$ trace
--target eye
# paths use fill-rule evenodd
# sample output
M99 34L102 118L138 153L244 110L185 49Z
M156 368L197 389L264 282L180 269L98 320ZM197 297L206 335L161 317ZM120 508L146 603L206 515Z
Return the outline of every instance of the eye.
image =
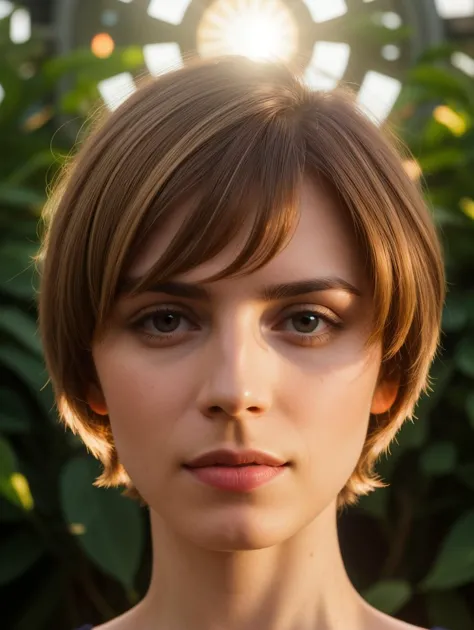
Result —
M330 311L325 309L323 314L320 310L307 309L303 309L286 316L277 327L278 330L288 334L293 341L300 345L313 346L324 343L330 340L337 332L343 328L343 324L342 320Z
M174 332L178 329L184 318L181 314L171 311L162 311L149 315L146 321L150 322L157 331L168 334Z
M133 328L145 336L158 341L161 339L169 339L176 336L180 336L188 332L199 328L186 314L178 309L169 307L163 307L141 315L139 318L132 323Z
M288 318L288 320L294 328L299 334L309 334L313 333L317 330L320 325L325 323L321 316L317 313L309 311L298 313Z

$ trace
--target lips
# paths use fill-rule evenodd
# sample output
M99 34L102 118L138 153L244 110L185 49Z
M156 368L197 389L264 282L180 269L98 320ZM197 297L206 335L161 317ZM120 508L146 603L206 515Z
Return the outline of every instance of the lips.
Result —
M203 453L184 465L188 468L199 468L213 466L227 466L231 467L256 465L277 467L284 466L287 462L271 454L265 452L253 450L237 451L226 449L221 449Z
M184 467L195 479L201 483L222 491L228 491L236 493L251 492L268 483L277 477L285 476L282 474L288 470L288 462L268 453L253 450L235 451L227 449L222 449L205 453L188 462Z

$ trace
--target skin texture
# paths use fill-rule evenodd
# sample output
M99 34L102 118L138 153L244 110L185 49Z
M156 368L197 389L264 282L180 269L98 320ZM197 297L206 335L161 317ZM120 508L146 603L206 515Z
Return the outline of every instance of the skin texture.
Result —
M371 292L350 226L331 195L319 185L306 180L301 191L299 224L288 246L267 265L254 273L210 283L205 280L228 264L242 245L243 233L215 259L174 280L201 285L209 291L209 299L198 300L150 292L133 298L125 295L118 301L105 336L93 344L93 354L102 390L91 388L89 405L102 414L108 412L119 457L150 510L154 552L152 581L144 601L102 629L233 630L401 630L413 627L380 614L363 602L349 581L340 555L336 524L336 499L357 464L366 434L370 413L386 412L396 396L397 384L379 381L381 346L365 347L373 316ZM260 449L290 462L283 474L248 494L236 494L214 489L197 481L181 464L202 453L222 447ZM359 296L337 288L268 302L259 297L264 286L328 277L342 279L358 288ZM160 256L187 210L184 206L169 226L155 234L131 270L131 276L141 276ZM159 331L171 323L156 310L164 307L178 313L170 321L177 329L170 337ZM316 318L304 317L309 310Z

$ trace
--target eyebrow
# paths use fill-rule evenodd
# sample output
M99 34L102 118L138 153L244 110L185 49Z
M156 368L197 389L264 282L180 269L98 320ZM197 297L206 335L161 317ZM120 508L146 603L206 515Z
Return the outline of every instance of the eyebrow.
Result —
M361 291L351 283L339 277L327 277L269 285L261 290L258 297L266 302L297 297L309 293L335 290L342 291L359 297L363 296ZM200 301L210 301L212 295L203 285L178 281L167 281L150 286L147 292L158 293ZM128 278L122 284L119 291L119 295L128 294L140 280L140 278Z

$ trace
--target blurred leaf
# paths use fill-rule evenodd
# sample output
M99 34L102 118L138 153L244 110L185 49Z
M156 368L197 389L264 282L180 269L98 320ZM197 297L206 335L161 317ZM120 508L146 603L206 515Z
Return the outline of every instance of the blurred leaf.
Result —
M462 340L459 345L455 357L457 368L467 376L474 378L474 338L468 338Z
M9 443L0 436L0 494L5 498L14 504L21 507L26 510L30 510L33 506L33 502L28 483L26 479L22 474L18 472L18 465L15 454Z
M0 478L9 478L11 474L17 470L17 462L15 454L13 450L7 441L0 436Z
M455 446L453 443L445 441L441 441L431 444L421 453L420 464L423 471L426 475L431 476L445 475L451 473L455 467L457 459L457 454Z
M22 607L21 615L19 621L15 626L15 630L28 630L51 627L58 599L62 599L62 595L67 586L60 571L54 570L42 574L40 583L36 587L32 596L28 601L26 606Z
M78 542L91 559L104 571L119 581L128 589L132 589L141 554L143 542L143 530L140 510L137 504L124 497L115 489L103 489L92 486L100 471L97 463L90 458L74 458L66 464L61 476L61 498L63 510L69 525L81 524L84 528L84 533L78 536Z
M443 313L442 329L446 332L456 332L464 328L468 320L468 314L465 303L465 296L461 294L448 295Z
M4 412L0 411L0 433L12 434L28 432L29 426L26 418L19 418L15 416L5 415Z
M36 273L31 257L37 254L37 245L33 243L23 242L14 242L13 240L0 245L0 290L15 297L28 300L33 300L35 296L35 279Z
M473 392L468 395L468 396L466 400L466 409L471 426L474 431L474 392Z
M464 293L464 299L466 310L468 314L469 319L469 323L474 327L474 293L466 291Z
M15 504L0 496L0 522L8 523L24 521L26 516L25 512L19 505Z
M411 585L407 582L402 580L381 580L368 589L363 595L364 599L371 605L383 612L391 615L395 614L410 600L412 593Z
M4 204L16 207L25 207L40 208L43 204L45 200L45 195L29 188L10 185L0 184L0 204Z
M425 427L429 416L437 406L451 380L455 367L454 362L451 358L439 357L434 363L430 371L430 379L432 390L431 392L422 394L415 408L415 415L416 417L415 424L422 423Z
M28 350L42 356L42 346L38 335L36 323L34 319L18 308L5 306L0 312L0 329L10 335Z
M44 77L52 83L67 75L80 72L88 77L91 83L97 81L107 78L123 71L139 69L143 66L144 62L143 52L140 46L131 46L124 48L117 48L107 59L100 59L95 56L89 48L81 48L71 51L64 55L58 56L51 59L44 63L42 71Z
M415 84L426 89L432 95L444 101L447 99L452 98L464 104L471 105L474 103L474 87L467 78L453 73L450 69L432 65L422 64L411 69L407 74L407 81Z
M11 369L15 373L30 386L33 392L39 396L40 392L46 381L46 373L43 361L36 356L12 345L5 344L0 345L0 363Z
M465 165L465 153L460 147L445 147L420 155L418 159L418 163L422 168L425 174L433 174L445 169L454 169Z
M474 579L474 510L470 510L461 516L455 523L444 541L440 552L432 569L422 584L423 590L446 589L455 588L464 584L468 583Z
M0 585L6 584L21 576L24 573L40 558L44 550L37 538L35 538L29 530L22 529L3 540L0 546L0 556L2 560L0 564Z
M18 393L12 389L8 389L5 387L0 387L0 432L9 433L23 433L29 430L28 411L25 405L24 399L20 397Z
M474 627L474 618L470 612L467 604L460 594L453 592L436 592L438 593L428 594L426 600L428 613L430 621L430 625L437 628L449 628L449 630L466 630Z
M388 489L379 489L375 492L373 492L368 495L361 496L357 504L358 508L366 512L379 520L384 519L387 513L388 501L390 495Z
M451 210L438 205L435 205L433 209L433 217L437 225L442 228L449 227L453 227L464 228L466 224L465 218L458 213L460 212L454 212ZM446 252L446 256L449 256L450 252Z
M466 485L474 491L474 463L467 463L461 465L457 467L456 472L456 476Z
M10 482L15 491L18 498L22 506L26 511L31 511L34 507L34 503L33 499L28 482L25 476L20 473L13 473L10 478Z
M403 451L407 449L416 448L420 448L425 443L428 436L428 423L424 420L417 419L413 421L407 420L402 426L396 436L394 450L394 452L396 447Z
M418 60L418 64L425 64L429 62L434 62L442 60L448 61L452 54L457 51L457 46L452 43L443 42L441 45L434 46L423 52L420 56Z
M461 215L443 207L437 205L433 207L433 217L435 220L436 224L440 227L450 226L455 227L464 227L466 223L465 219Z
M57 156L52 153L52 150L48 149L39 152L31 156L25 163L18 166L5 180L10 187L20 187L25 181L39 170L43 170L50 167L53 163L57 161ZM27 189L36 194L36 199L38 199L38 192ZM40 194L43 201L43 203L46 196L45 194ZM24 188L20 188L20 190L25 190ZM29 202L32 198L31 196Z

